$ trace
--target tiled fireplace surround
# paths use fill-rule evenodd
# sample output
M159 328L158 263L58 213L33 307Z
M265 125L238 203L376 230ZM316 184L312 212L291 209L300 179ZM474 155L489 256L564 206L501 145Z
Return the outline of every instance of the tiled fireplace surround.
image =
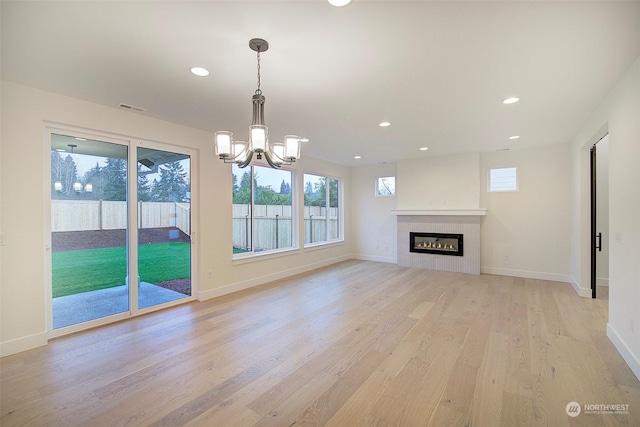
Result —
M427 269L466 273L471 274L480 274L480 226L482 217L486 215L486 209L467 209L469 210L425 211L396 210L392 212L397 216L397 264L403 266ZM410 252L410 245L409 238L410 232L426 232L460 234L464 234L464 255L460 257L432 254Z

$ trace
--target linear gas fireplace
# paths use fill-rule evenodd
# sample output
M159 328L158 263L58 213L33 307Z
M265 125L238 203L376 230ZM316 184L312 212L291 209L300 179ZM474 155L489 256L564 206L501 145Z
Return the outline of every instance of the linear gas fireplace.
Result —
M420 232L410 232L410 252L435 254L459 256L463 256L463 234L424 233Z

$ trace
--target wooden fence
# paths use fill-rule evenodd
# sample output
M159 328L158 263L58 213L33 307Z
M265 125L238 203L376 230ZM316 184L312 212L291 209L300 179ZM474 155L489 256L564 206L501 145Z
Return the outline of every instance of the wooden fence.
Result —
M258 251L292 247L292 229L291 206L287 205L255 205L253 224L255 231L251 229L252 223L250 215L250 206L233 204L233 246L238 248L251 249L251 235L253 234L253 248ZM327 211L326 207L304 206L304 243L310 243L319 242L338 238L339 223L337 215L338 208L329 208L329 220L327 221Z
M86 201L64 200L51 200L51 226L53 232L70 231L123 229L127 228L127 201ZM138 211L138 228L157 228L174 227L178 228L186 234L190 235L191 222L190 217L190 203L162 202L139 202Z
M292 220L291 205L255 205L253 225L255 230L251 230L252 223L249 215L250 206L233 204L233 247L250 248L253 234L253 250L265 250L292 247ZM52 232L71 231L125 229L127 225L127 205L125 201L96 201L52 200L51 222ZM187 235L191 234L190 203L160 202L138 202L138 228L149 228L177 227ZM307 244L339 238L338 208L311 207L304 206L304 240Z

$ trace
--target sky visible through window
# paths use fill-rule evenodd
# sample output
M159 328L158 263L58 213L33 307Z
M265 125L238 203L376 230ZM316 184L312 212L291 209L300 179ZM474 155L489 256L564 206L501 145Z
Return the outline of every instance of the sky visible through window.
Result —
M59 152L62 159L66 158L68 154L73 160L77 169L77 176L81 178L90 170L98 164L101 167L105 167L108 158L97 156L64 152ZM190 159L185 159L180 161L179 162L189 177L190 175ZM154 178L160 180L160 173L147 174L147 178L152 182ZM142 170L147 170L144 166Z
M274 191L278 192L281 184L283 180L283 176L282 171L285 169L274 169L267 167L260 167L256 172L259 177L260 185L266 188L271 187ZM250 166L242 169L234 165L233 168L233 173L237 178L237 182L240 182L241 178L245 171L250 173Z
M517 170L514 166L509 168L500 168L490 169L489 174L488 192L505 192L518 191Z

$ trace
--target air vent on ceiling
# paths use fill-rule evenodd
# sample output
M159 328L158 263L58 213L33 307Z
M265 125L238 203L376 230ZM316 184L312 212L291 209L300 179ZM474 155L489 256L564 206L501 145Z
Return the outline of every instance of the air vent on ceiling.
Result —
M138 112L143 112L146 110L143 108L134 106L123 103L119 104L119 107L123 109Z

